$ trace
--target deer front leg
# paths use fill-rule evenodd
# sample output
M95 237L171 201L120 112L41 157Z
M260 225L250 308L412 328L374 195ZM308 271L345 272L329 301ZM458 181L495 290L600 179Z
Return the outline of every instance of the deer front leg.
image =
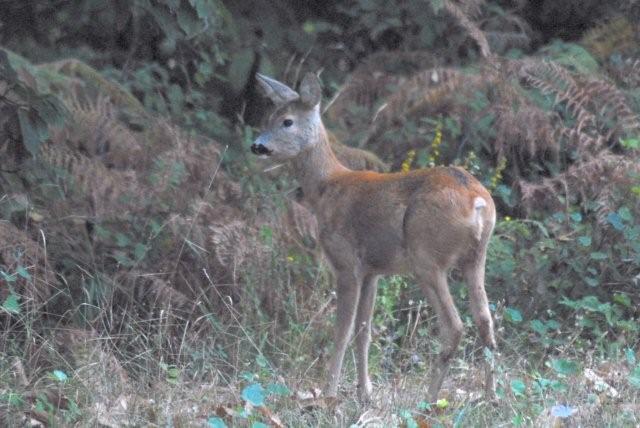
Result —
M335 347L334 354L329 363L327 386L325 393L328 396L336 396L345 352L353 329L354 321L359 300L362 281L354 271L349 272L345 270L337 272L337 308L335 330Z
M371 338L371 326L374 306L377 289L377 281L378 277L375 275L367 275L363 282L358 308L355 325L356 339L356 346L358 378L358 397L361 402L366 402L370 400L372 389L372 385L368 373L368 355Z

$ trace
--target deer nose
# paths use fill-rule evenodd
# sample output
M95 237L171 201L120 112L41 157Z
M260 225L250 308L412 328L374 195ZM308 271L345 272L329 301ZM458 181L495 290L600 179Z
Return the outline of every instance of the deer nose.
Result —
M251 151L253 154L260 155L270 155L272 151L273 150L270 150L262 144L255 144L255 143L251 145Z

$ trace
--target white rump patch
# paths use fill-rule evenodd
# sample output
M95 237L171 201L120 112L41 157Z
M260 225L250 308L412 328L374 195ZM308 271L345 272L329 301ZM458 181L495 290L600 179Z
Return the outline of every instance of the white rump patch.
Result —
M488 205L485 199L481 197L476 197L473 202L474 210L472 214L472 223L474 227L474 234L476 239L480 240L482 235L484 223L484 208Z
M477 211L478 210L487 206L487 203L485 199L481 197L476 197L474 200L474 207Z

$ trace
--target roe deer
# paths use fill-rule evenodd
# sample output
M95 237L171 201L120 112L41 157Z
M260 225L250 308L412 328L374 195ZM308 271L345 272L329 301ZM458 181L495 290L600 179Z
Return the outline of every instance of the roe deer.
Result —
M257 76L260 87L276 106L265 130L250 148L254 154L279 160L291 160L294 172L301 186L305 200L317 217L321 245L335 272L337 283L337 318L335 328L335 352L329 362L326 395L336 396L344 355L355 324L358 386L359 399L367 401L372 393L372 385L368 373L368 352L371 339L371 324L378 276L389 274L413 274L419 282L428 302L436 309L442 350L434 362L428 390L428 400L435 401L463 332L463 326L447 284L448 273L455 265L461 268L469 290L471 311L484 345L491 350L496 347L492 320L484 285L485 265L487 245L495 223L496 216L494 203L489 193L477 179L460 167L437 167L405 173L380 173L369 171L352 171L339 162L330 147L320 113L321 89L317 76L309 72L302 81L298 92L277 81L262 75ZM494 392L493 368L487 361L485 369L485 395L492 399Z

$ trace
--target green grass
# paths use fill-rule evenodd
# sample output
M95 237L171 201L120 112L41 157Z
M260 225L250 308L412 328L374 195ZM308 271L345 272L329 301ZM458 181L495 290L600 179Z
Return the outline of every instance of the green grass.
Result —
M482 363L485 358L467 314L462 310L468 329L437 403L424 402L430 359L436 346L431 311L418 301L409 305L399 297L394 306L388 302L378 307L371 357L375 390L372 404L362 405L355 398L355 370L353 350L348 351L338 402L329 402L312 396L314 389L321 388L325 364L330 352L331 319L334 309L331 297L315 316L301 316L305 323L288 323L288 331L275 321L257 322L246 314L234 313L224 324L208 321L210 327L198 329L165 313L146 320L129 311L112 313L123 320L118 332L75 330L51 324L26 312L12 318L3 315L4 328L0 338L0 407L6 426L24 426L31 418L51 426L94 426L98 423L109 426L215 426L222 421L228 426L259 426L277 421L288 426L557 426L551 413L576 412L567 419L570 426L636 426L640 421L639 373L633 350L625 349L616 356L599 355L595 347L586 347L572 329L557 333L551 346L526 327L529 320L514 322L500 306L496 311L499 352L495 356L499 399L487 403L482 397ZM585 369L590 369L601 378L598 385L587 378ZM321 286L312 299L327 298ZM570 327L575 318L565 320L564 326Z

